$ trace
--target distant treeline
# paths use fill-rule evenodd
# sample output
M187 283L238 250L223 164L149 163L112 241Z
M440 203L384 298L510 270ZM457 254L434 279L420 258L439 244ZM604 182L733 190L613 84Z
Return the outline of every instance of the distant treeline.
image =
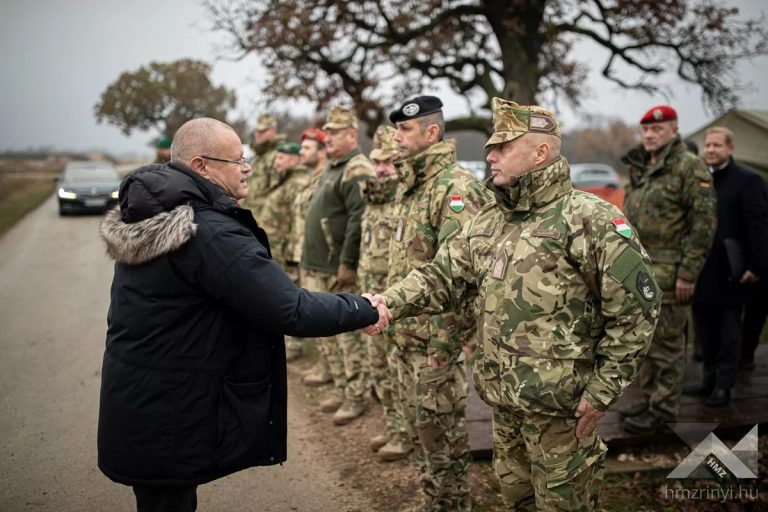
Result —
M109 154L98 152L79 152L55 150L44 147L24 150L11 150L0 152L0 160L63 160L67 161L74 160L106 160L114 163L118 161Z

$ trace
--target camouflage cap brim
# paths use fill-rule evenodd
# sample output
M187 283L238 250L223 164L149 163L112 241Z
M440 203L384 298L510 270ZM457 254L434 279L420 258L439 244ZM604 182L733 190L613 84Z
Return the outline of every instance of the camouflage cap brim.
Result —
M399 152L395 150L373 149L370 153L370 159L375 160L382 161L386 161L394 158L398 156Z
M322 129L325 130L338 130L346 128L358 128L355 126L351 125L347 123L329 122L328 122L323 125Z
M529 132L525 131L501 131L493 133L486 143L485 148L508 141L513 140Z

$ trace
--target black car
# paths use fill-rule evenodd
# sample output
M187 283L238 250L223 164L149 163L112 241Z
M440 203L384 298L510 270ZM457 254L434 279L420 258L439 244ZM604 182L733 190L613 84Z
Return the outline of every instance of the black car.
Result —
M117 203L119 186L121 181L117 171L111 163L105 162L76 162L68 163L58 184L59 214L64 215L71 212L88 211L104 212Z

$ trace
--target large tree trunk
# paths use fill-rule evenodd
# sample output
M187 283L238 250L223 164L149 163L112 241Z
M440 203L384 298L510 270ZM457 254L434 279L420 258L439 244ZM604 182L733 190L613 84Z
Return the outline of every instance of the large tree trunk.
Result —
M545 1L539 0L485 0L484 5L488 20L498 40L501 52L505 83L503 90L504 98L523 104L534 104L540 81L539 56L545 36L540 32L544 19Z

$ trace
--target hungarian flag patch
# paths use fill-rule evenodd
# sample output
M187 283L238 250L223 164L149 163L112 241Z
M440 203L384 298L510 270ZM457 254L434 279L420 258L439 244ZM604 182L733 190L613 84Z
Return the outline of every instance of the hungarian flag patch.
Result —
M617 218L612 221L614 225L617 232L622 236L626 238L630 238L631 234L631 229L623 218Z
M449 205L450 208L455 212L461 212L464 208L465 204L464 203L461 195L451 195L451 199Z

